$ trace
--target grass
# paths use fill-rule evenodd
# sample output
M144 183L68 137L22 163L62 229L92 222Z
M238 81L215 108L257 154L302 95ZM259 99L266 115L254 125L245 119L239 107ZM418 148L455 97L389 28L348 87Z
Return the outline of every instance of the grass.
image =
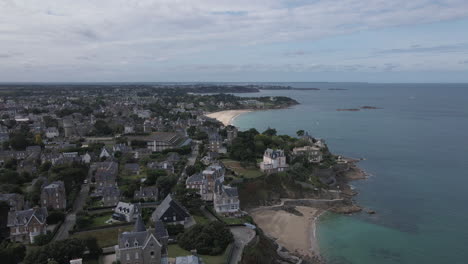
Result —
M202 215L192 215L194 219L197 224L204 224L210 222L210 220L204 216Z
M203 260L205 264L224 264L229 250L224 250L226 251L222 254L215 256L204 255L200 255L200 256ZM186 250L181 248L178 244L173 244L168 246L168 254L170 258L174 258L180 256L188 256L192 254L190 252Z
M221 161L223 162L223 164L228 168L234 171L237 175L241 175L246 178L256 178L261 176L264 174L259 169L253 166L243 167L239 161L237 161L229 159L225 159Z
M74 234L70 237L83 239L89 237L95 237L97 240L98 245L101 247L108 247L116 245L117 243L118 238L119 234L125 231L129 231L133 229L132 225L128 226L124 226L112 228L82 232Z
M88 227L96 227L109 225L106 223L105 222L111 218L112 214L112 212L110 212L108 213L94 217L91 218L92 222L92 224Z

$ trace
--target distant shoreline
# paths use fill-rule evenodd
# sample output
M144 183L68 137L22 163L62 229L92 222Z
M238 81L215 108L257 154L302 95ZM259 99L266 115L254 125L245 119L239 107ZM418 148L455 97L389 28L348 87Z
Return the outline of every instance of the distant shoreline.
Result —
M209 113L210 114L206 114L207 117L213 118L219 121L225 125L225 126L232 125L235 119L239 116L243 114L255 111L256 110L248 109L244 109L242 110L227 110Z

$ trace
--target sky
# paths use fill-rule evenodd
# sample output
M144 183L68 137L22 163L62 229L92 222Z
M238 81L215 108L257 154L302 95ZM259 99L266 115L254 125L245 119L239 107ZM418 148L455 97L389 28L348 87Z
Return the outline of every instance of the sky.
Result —
M0 0L0 82L157 82L260 81L289 82L293 81L428 82L468 82L468 0L226 0L27 0Z

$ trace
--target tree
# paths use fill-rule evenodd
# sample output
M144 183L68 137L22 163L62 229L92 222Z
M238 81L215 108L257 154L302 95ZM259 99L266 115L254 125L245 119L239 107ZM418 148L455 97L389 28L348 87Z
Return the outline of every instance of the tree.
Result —
M198 190L192 189L188 189L184 186L186 185L182 183L176 186L175 193L176 193L175 197L178 202L179 202L187 209L193 214L197 212L199 212L200 208L203 204L203 199L202 201L201 196L198 192Z
M299 130L296 132L297 136L302 137L300 136L304 136L305 132L304 130Z
M88 237L84 239L84 241L85 245L89 252L89 255L94 258L97 258L101 253L102 255L102 248L98 245L96 237Z
M230 231L228 227L223 223L218 221L214 221L204 224L196 224L183 233L178 235L177 239L180 246L185 249L190 251L191 250L196 249L198 253L203 254L214 255L218 255L222 253L230 243L234 241L233 236Z
M177 177L172 175L168 175L170 176L162 176L157 179L156 183L159 189L159 193L160 197L165 197L170 193L172 188L174 187L177 182Z
M276 129L270 128L269 128L262 133L263 134L269 136L275 136L277 133Z
M82 258L84 254L86 247L84 241L76 238L69 239L53 242L41 247L29 251L24 260L23 264L47 264L50 259L54 260L59 263L68 263L71 259L78 258Z
M38 246L42 246L47 244L51 241L53 237L51 233L46 233L48 234L43 234L37 235L34 239L34 244Z
M94 125L94 133L99 136L112 135L113 131L106 121L102 120L97 120L95 124Z
M12 243L7 241L3 241L0 245L0 259L2 264L15 264L19 263L24 259L26 252L26 248L23 244L17 243Z

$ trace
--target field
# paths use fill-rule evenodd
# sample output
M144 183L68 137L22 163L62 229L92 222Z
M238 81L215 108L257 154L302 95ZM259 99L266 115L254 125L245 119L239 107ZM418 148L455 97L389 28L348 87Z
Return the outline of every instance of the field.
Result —
M133 229L133 225L128 225L130 226L122 226L113 228L109 228L98 230L89 231L77 233L73 234L71 237L77 238L96 237L99 246L102 247L108 247L113 246L117 244L118 235L123 232L125 231L129 231Z
M225 166L235 172L237 175L242 176L246 178L256 178L263 175L263 173L257 168L253 166L243 167L239 161L235 161L230 159L224 159L222 161Z

